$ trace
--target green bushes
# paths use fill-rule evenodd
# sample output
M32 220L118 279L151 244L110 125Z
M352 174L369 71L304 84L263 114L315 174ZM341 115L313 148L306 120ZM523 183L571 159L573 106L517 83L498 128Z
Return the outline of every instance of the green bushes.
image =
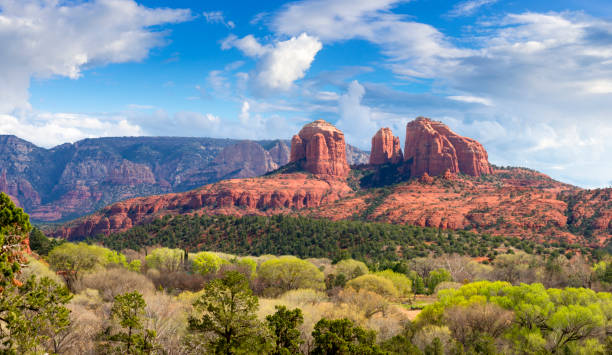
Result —
M362 289L373 292L380 295L387 297L399 297L399 292L395 286L394 286L393 282L386 278L382 276L371 274L360 276L348 282L347 286L353 288L358 291Z
M264 262L260 265L257 271L258 276L263 284L266 294L271 295L278 295L289 290L303 288L324 289L324 275L316 266L306 261L290 256L283 256L283 257L271 259Z

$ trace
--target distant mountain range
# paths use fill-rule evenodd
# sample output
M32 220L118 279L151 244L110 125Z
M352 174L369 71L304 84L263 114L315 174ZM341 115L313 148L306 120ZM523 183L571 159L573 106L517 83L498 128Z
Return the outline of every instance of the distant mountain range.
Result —
M63 221L88 214L114 202L134 197L185 191L224 179L260 176L287 163L290 155L289 141L281 140L250 141L227 139L172 137L122 137L87 139L71 144L65 144L49 149L42 148L12 135L0 135L0 190L7 193L30 214L33 220L46 222ZM369 153L347 145L347 159L350 164L367 164Z

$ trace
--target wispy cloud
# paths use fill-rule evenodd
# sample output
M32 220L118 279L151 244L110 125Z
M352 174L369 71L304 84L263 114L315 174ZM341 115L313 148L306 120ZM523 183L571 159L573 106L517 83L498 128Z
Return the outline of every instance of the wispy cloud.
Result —
M216 24L222 24L227 27L231 29L235 28L235 22L226 20L224 15L222 11L209 11L207 12L203 12L202 14L204 17L207 23Z
M465 16L469 16L475 14L478 10L484 6L490 5L499 1L497 0L470 0L464 1L459 3L454 6L452 10L448 14L448 16L455 17Z

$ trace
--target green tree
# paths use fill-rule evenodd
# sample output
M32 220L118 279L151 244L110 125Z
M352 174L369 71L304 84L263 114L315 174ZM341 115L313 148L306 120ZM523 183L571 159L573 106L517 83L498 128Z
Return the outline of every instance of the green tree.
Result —
M292 256L284 256L268 260L261 264L257 272L264 285L267 287L267 293L271 295L276 295L294 289L303 288L324 289L324 275L316 266L309 262Z
M159 248L154 250L146 256L145 261L148 268L153 268L165 273L175 272L181 270L184 266L184 251L180 249Z
M156 335L153 330L145 329L144 325L146 304L142 296L139 292L135 291L134 292L122 294L115 297L111 311L111 316L119 325L124 330L108 337L110 341L121 344L115 349L118 353L137 354L147 354L152 352L155 348L155 339Z
M367 290L386 297L390 297L394 298L399 296L399 293L392 281L382 276L374 274L366 274L368 275L363 275L351 280L347 283L347 287L351 287L358 291L362 289Z
M365 263L352 259L345 259L338 262L335 266L335 270L337 274L344 274L349 280L359 276L367 274L369 272L368 268Z
M304 342L300 337L300 331L298 328L303 322L303 318L302 311L298 308L291 310L287 309L285 306L277 305L275 314L266 316L267 324L274 338L274 346L272 354L277 355L288 355L300 353L300 345Z
M193 256L193 271L202 275L204 275L218 271L222 265L228 262L217 255L213 253L207 252L199 252Z
M376 272L375 275L381 276L386 279L392 282L394 286L398 291L400 297L408 297L411 295L412 287L412 283L410 279L406 275L395 272L391 270L383 270L385 271Z
M426 286L429 294L433 294L437 285L443 282L452 280L450 273L446 269L440 268L430 272L425 281Z
M31 232L29 238L29 242L30 248L38 254L42 256L45 256L59 243L54 240L48 238L44 234L40 229L34 227Z
M64 306L71 298L68 290L46 277L39 280L32 276L23 283L18 279L22 262L26 261L23 255L27 245L27 236L31 229L28 215L24 213L22 209L16 207L6 194L0 192L0 353L12 354L21 353L34 353L43 352L49 348L53 350L52 346L48 346L48 340L55 334L67 328L69 324L69 312Z
M0 193L0 288L0 292L10 285L16 282L15 276L20 270L21 264L25 262L24 255L25 246L27 245L26 235L31 231L32 227L29 221L29 217L21 208L17 208L15 205L5 193Z
M217 354L235 354L248 352L265 342L261 333L262 325L257 319L255 312L258 308L258 299L252 293L249 287L248 281L244 275L238 272L229 271L224 278L212 280L207 284L201 297L194 302L194 314L189 317L189 329L202 334L202 338L211 352Z
M315 324L312 335L314 339L314 348L311 354L318 355L338 355L361 354L367 355L380 354L385 354L375 343L376 335L375 331L366 330L357 326L349 319L344 319L330 320L323 318Z
M75 291L76 284L82 277L84 273L91 271L98 267L113 264L117 264L128 268L125 256L119 253L97 245L89 245L85 243L64 243L52 249L47 258L49 263L64 279L70 290Z

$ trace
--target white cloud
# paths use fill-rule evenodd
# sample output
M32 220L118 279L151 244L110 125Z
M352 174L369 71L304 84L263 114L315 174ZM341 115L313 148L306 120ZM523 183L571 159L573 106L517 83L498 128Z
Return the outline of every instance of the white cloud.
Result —
M484 6L494 4L499 0L467 0L469 1L464 1L457 4L452 9L449 13L450 16L456 16L454 17L463 16L467 16L472 15L478 11L478 10Z
M353 39L363 39L381 46L383 54L390 59L390 67L397 73L407 77L432 77L443 67L448 70L455 67L457 60L470 54L471 50L458 48L449 43L443 34L430 25L408 20L404 16L393 14L390 10L404 0L340 0L334 1L312 0L290 3L278 12L271 23L271 27L277 34L294 35L305 32L318 37L324 42L334 42Z
M222 43L221 47L223 50L227 50L233 47L237 48L242 51L246 55L252 57L259 57L269 52L272 48L262 46L255 38L253 35L248 35L242 38L238 38L238 37L232 34L225 39Z
M285 91L290 89L295 81L304 77L306 72L310 67L316 55L322 48L321 42L315 37L310 36L304 32L285 41L277 41L272 44L265 45L261 45L254 36L250 35L241 38L231 35L222 42L222 49L226 50L233 47L237 48L242 51L245 55L252 57L259 58L255 75L253 77L258 87L267 90L278 90Z
M341 96L338 101L339 112L340 118L337 123L338 128L342 130L347 135L347 141L364 148L369 146L370 139L376 131L377 125L374 121L372 111L369 107L362 105L362 100L366 91L364 87L355 80L350 83L346 93Z
M110 117L96 117L85 115L62 113L52 114L44 113L40 113L29 117L17 117L12 115L0 114L0 131L3 134L12 134L41 146L46 147L50 147L67 142L73 142L86 138L110 136L139 136L144 134L143 129L137 125L132 124L124 116Z
M250 117L250 105L248 101L244 101L241 108L241 113L240 111L239 117L240 121L244 124L247 124Z
M232 21L226 21L222 11L210 11L206 12L206 11L202 13L207 23L216 24L222 24L227 27L231 29L235 28L235 23Z
M75 79L81 75L81 70L90 66L141 60L147 56L151 48L164 44L165 32L151 29L151 27L188 20L190 16L189 10L153 9L144 7L131 0L96 0L89 2L63 2L52 0L0 0L0 46L2 52L0 62L0 112L9 113L15 109L29 109L28 98L29 81L33 77L47 78L54 76L63 76Z
M487 106L492 106L492 104L491 100L485 98L473 96L464 96L460 95L458 96L448 96L448 98L452 100L470 103L476 103Z

